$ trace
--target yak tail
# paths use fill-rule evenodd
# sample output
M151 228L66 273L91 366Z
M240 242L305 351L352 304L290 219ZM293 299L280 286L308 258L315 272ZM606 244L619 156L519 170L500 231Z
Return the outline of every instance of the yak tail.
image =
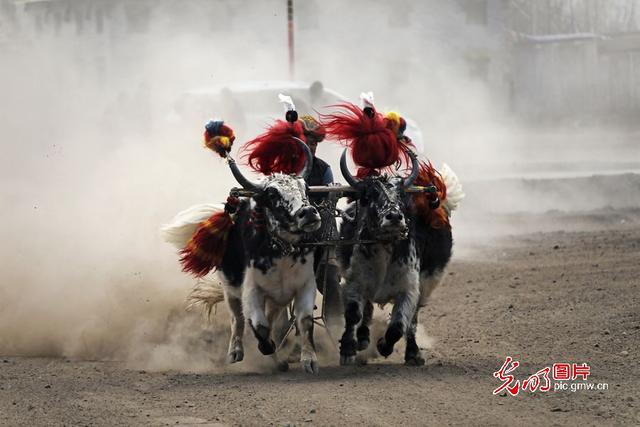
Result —
M171 222L162 226L160 231L163 239L174 246L179 249L183 249L197 229L198 225L209 218L215 213L223 211L223 206L219 204L199 204L191 207L177 214Z
M447 164L443 164L440 172L446 187L446 198L444 202L444 207L450 217L453 211L457 209L461 201L466 196L462 189L462 186L457 176L451 168Z
M210 320L213 309L220 303L225 300L223 285L217 275L209 275L209 276L198 280L198 281L187 297L186 302L187 303L186 310L188 311L200 308L203 314Z

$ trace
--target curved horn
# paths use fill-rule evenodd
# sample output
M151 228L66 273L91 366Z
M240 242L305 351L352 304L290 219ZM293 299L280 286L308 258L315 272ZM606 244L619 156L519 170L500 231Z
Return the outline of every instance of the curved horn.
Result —
M340 161L340 169L342 174L344 178L351 187L356 187L358 183L358 179L352 176L348 169L346 157L347 153L347 149L345 148L341 156Z
M311 172L313 164L313 155L310 149L306 143L300 139L294 136L293 139L298 142L305 153L305 163L303 168L299 175L306 180L309 176Z
M230 169L233 175L237 181L244 189L257 192L261 190L262 186L251 181L244 176L238 167L234 159L229 155L227 155L228 163Z
M403 187L406 188L412 186L414 182L418 175L420 167L418 159L416 154L411 150L407 150L407 154L410 156L412 163L412 169L410 175L404 179L403 183Z

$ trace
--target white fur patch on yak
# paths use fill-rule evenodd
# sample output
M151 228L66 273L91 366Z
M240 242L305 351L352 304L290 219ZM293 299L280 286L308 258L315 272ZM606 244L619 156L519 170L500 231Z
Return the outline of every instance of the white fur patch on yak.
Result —
M291 179L291 177L283 174L275 174L268 177L266 181L266 188L273 187L279 190L281 197L282 203L281 207L286 211L292 213L296 212L303 207L304 201L304 196L306 189L304 180L300 178L296 179Z
M252 280L252 285L261 289L267 297L277 304L283 306L287 305L295 296L297 292L301 289L311 280L315 280L313 268L313 252L304 257L304 264L299 258L295 259L289 256L274 259L272 266L264 273L259 269L249 267L245 274Z

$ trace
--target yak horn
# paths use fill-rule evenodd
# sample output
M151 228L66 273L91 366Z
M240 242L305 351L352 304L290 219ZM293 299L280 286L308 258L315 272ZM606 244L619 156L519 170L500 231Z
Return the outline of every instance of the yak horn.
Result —
M310 149L306 143L300 139L294 136L293 139L299 143L305 154L305 163L303 168L299 175L306 180L309 176L311 172L313 165L313 155Z
M418 159L416 154L411 150L407 150L407 154L410 156L412 163L412 167L410 175L403 180L403 186L405 189L413 185L414 182L418 175L420 167Z
M345 148L341 156L340 161L340 169L342 174L344 178L350 186L355 188L359 181L359 180L350 174L347 164L346 156L347 154L347 149Z
M260 191L262 188L262 186L251 181L244 176L238 167L234 159L229 155L227 155L228 163L230 169L234 177L237 181L244 189L256 192Z

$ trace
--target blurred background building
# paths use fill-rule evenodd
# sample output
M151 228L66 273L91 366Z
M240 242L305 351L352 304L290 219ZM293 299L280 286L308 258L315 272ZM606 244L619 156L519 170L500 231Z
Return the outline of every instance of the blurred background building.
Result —
M640 111L640 59L639 2L635 0L465 0L395 1L351 0L348 9L339 0L295 0L296 79L307 81L322 80L338 90L350 91L343 79L356 80L362 88L373 88L391 104L415 111L420 97L429 97L429 88L442 82L439 64L443 61L465 77L469 85L479 85L487 92L496 110L513 113L522 120L537 122L576 121L633 122ZM235 79L288 79L285 0L0 0L0 49L8 51L46 46L53 55L43 61L54 61L57 49L72 57L81 74L76 76L79 85L100 82L111 88L126 80L130 86L120 99L142 97L145 92L158 93L153 75L180 72L180 79L172 79L166 89L178 90L224 77L231 68ZM194 54L188 59L172 60L190 41Z

